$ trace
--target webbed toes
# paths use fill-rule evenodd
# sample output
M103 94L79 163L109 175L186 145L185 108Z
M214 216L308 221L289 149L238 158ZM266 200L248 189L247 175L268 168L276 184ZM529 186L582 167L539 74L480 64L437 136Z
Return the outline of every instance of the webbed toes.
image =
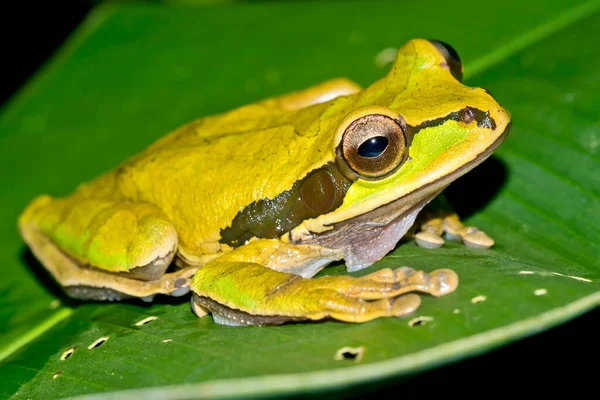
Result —
M340 277L324 277L300 282L303 287L303 293L310 293L325 289L334 291L355 298L366 300L376 300L397 297L412 292L427 293L437 297L452 292L458 286L458 277L455 272L447 269L442 269L431 272L417 271L407 267L402 267L395 270L386 269L358 278L348 276Z
M364 276L360 279L366 279L377 282L394 282L399 281L403 279L407 276L412 274L416 271L408 266L403 266L395 269L386 268L379 270Z
M443 227L446 239L451 240L460 240L468 247L473 248L488 249L494 245L494 240L484 232L473 226L464 226L456 214L455 215L444 218Z
M452 270L448 269L440 269L435 271L430 274L430 279L427 286L429 290L428 293L436 297L442 296L448 294L452 292L457 288L459 281L458 275Z
M408 294L393 299L391 314L391 316L400 317L408 315L414 313L419 307L421 303L421 297L416 294Z

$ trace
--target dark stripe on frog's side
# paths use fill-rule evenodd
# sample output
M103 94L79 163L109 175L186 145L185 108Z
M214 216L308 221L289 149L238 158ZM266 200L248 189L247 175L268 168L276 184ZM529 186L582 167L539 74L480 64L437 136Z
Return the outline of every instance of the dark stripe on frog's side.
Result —
M264 199L256 201L250 204L237 214L230 227L220 230L221 238L220 242L235 247L242 245L248 240L254 237L261 238L276 238L296 227L303 221L333 211L341 205L345 195L352 182L337 170L335 163L329 163L322 167L312 172L301 180L296 182L291 189L282 193L271 199Z
M489 113L472 107L467 107L463 109L449 114L443 117L427 121L415 126L406 125L405 131L407 136L409 146L415 134L417 134L422 129L434 127L441 125L450 120L467 123L467 124L475 120L479 128L485 128L496 129L496 123Z

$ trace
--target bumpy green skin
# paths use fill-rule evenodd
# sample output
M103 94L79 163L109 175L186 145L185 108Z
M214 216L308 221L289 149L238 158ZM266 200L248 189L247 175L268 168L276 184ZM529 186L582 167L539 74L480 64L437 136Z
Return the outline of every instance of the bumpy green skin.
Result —
M347 80L333 80L303 91L245 106L223 114L201 118L172 132L110 172L79 187L70 197L58 199L42 196L33 201L23 213L19 222L24 237L57 278L65 261L59 256L44 257L47 246L38 245L46 239L70 260L69 276L76 275L72 266L91 267L112 273L133 271L159 260L170 260L175 254L180 265L203 266L194 279L191 290L236 310L242 302L246 313L261 315L285 315L290 304L322 304L308 312L318 316L332 315L321 308L333 299L337 281L329 283L332 292L312 292L309 299L300 292L277 292L277 285L296 276L273 270L297 272L325 253L297 246L296 250L302 255L295 271L295 261L275 253L269 260L256 263L249 259L248 252L255 254L260 240L233 249L221 236L231 226L238 215L253 204L280 196L317 169L340 162L336 152L346 128L359 117L371 114L383 114L402 121L408 127L421 127L409 147L409 159L392 175L380 180L355 179L343 187L344 198L319 215L313 214L298 223L290 233L274 239L276 248L293 238L330 230L336 223L354 218L430 185L474 162L500 138L509 122L510 116L485 90L466 87L453 77L442 54L428 41L416 39L402 47L388 75L363 90ZM494 128L482 126L476 121L462 121L447 117L469 107L486 112L495 123ZM133 280L129 291L121 281L117 290L135 296L143 296ZM101 286L82 273L75 281L84 286ZM257 301L273 291L284 300L272 302ZM325 262L344 257L341 253L333 255L330 248ZM227 253L232 252L238 261L228 265ZM274 244L269 241L261 251L267 254ZM380 292L380 298L393 297L389 292ZM100 285L114 289L109 279Z

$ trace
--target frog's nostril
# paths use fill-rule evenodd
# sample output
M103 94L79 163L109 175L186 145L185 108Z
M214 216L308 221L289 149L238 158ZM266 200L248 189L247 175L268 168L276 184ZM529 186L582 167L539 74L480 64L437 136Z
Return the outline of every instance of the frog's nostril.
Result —
M474 120L476 115L476 111L472 108L471 107L467 107L461 111L461 119L465 124L469 124L470 123Z

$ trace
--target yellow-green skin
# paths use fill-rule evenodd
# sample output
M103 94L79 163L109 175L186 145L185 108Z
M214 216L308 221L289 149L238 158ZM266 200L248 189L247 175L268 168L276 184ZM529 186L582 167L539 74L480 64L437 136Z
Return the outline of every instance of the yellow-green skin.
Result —
M315 245L298 245L296 240L330 230L335 223L352 219L430 185L473 163L495 145L509 124L510 116L485 90L465 86L452 76L442 55L429 41L415 39L402 46L388 75L363 90L353 83L342 79L329 81L303 91L245 106L223 114L201 118L172 132L118 167L95 180L82 185L70 196L62 199L40 196L27 207L19 221L22 234L42 262L62 285L100 286L137 297L174 291L174 282L162 280L160 286L140 288L141 283L128 278L125 274L161 260L168 263L174 255L178 265L196 272L191 289L198 295L252 315L286 315L302 318L317 319L339 315L323 306L338 291L309 290L307 286L274 296L266 296L284 282L297 280L282 267L321 257L330 261L344 258L342 253ZM229 227L237 214L252 202L274 197L287 190L313 170L336 161L336 149L347 126L359 116L376 113L402 118L409 126L416 126L463 109L468 106L487 111L496 124L495 129L450 120L438 126L422 129L414 138L409 151L410 160L393 174L381 180L357 180L353 182L338 209L305 221L279 239L257 240L235 249L219 242L221 230ZM359 321L395 314L391 311L351 311L355 304L337 319ZM330 289L346 285L344 277L328 283ZM297 256L265 257L290 251L298 252ZM395 297L399 295L386 289L378 298ZM112 280L107 273L122 273ZM373 318L356 317L366 313Z

